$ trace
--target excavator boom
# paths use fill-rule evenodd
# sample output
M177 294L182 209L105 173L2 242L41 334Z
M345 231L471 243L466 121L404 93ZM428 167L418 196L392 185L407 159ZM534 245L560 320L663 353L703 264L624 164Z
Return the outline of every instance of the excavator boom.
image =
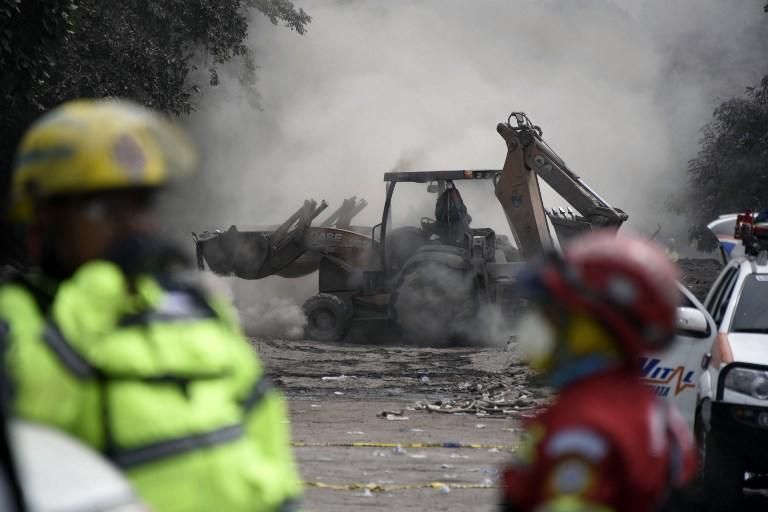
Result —
M561 158L543 141L541 128L534 125L523 112L513 112L505 123L498 124L497 130L507 144L507 155L501 176L496 184L496 196L505 212L512 232L523 255L527 259L539 253L544 249L553 245L552 235L546 221L548 215L544 208L538 181L539 176L570 204L580 215L579 219L574 215L549 215L559 234L569 234L597 227L619 227L629 217L626 213L611 206L569 169Z

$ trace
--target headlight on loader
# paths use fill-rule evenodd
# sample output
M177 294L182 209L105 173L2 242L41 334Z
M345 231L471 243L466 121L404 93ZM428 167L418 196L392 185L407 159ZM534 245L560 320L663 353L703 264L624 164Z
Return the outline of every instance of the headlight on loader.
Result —
M736 368L729 371L725 377L724 383L724 387L729 390L750 396L762 400L768 400L768 371L763 370L740 368Z

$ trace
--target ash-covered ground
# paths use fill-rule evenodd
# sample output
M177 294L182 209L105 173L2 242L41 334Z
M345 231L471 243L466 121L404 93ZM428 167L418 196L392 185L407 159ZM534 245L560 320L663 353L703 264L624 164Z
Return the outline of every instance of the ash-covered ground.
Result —
M531 384L531 372L520 361L514 350L499 348L423 348L398 345L371 346L280 340L253 340L272 377L285 391L289 399L295 448L303 478L309 483L306 491L307 511L411 510L450 511L495 510L498 495L497 472L518 444L521 420L549 398L549 391Z
M363 510L496 511L499 493L498 472L518 445L523 420L551 398L551 391L538 385L532 371L522 364L513 344L507 347L458 347L425 348L398 344L328 343L266 339L252 340L274 380L286 392L289 402L295 451L306 487L306 511L349 512ZM715 260L682 260L683 282L702 300L722 265ZM752 495L745 510L766 510L766 500Z

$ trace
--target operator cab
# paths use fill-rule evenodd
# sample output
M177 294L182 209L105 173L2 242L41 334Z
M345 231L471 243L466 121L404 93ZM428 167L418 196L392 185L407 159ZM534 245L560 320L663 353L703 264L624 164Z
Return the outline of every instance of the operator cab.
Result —
M503 213L493 207L492 212L498 218L488 218L491 209L483 207L498 178L501 174L500 170L452 170L446 171L389 172L383 177L387 185L387 196L382 221L382 233L384 268L398 270L422 247L429 244L450 246L471 252L473 247L481 251L485 260L490 263L506 263L520 261L519 253L510 241L512 237ZM489 227L475 228L473 222L474 213L479 210L482 215L480 222ZM423 189L400 184L427 184L425 195ZM468 205L475 205L472 215ZM429 195L435 195L434 199L429 199Z

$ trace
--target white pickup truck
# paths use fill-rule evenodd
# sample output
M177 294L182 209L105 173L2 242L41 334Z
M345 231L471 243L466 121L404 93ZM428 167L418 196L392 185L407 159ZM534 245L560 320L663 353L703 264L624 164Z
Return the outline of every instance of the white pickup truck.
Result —
M703 371L699 380L695 430L702 461L702 476L715 510L734 510L748 481L746 476L768 475L768 266L763 258L740 256L732 259L722 271L705 300L705 304L717 327L717 335L711 349L703 356L701 364Z

